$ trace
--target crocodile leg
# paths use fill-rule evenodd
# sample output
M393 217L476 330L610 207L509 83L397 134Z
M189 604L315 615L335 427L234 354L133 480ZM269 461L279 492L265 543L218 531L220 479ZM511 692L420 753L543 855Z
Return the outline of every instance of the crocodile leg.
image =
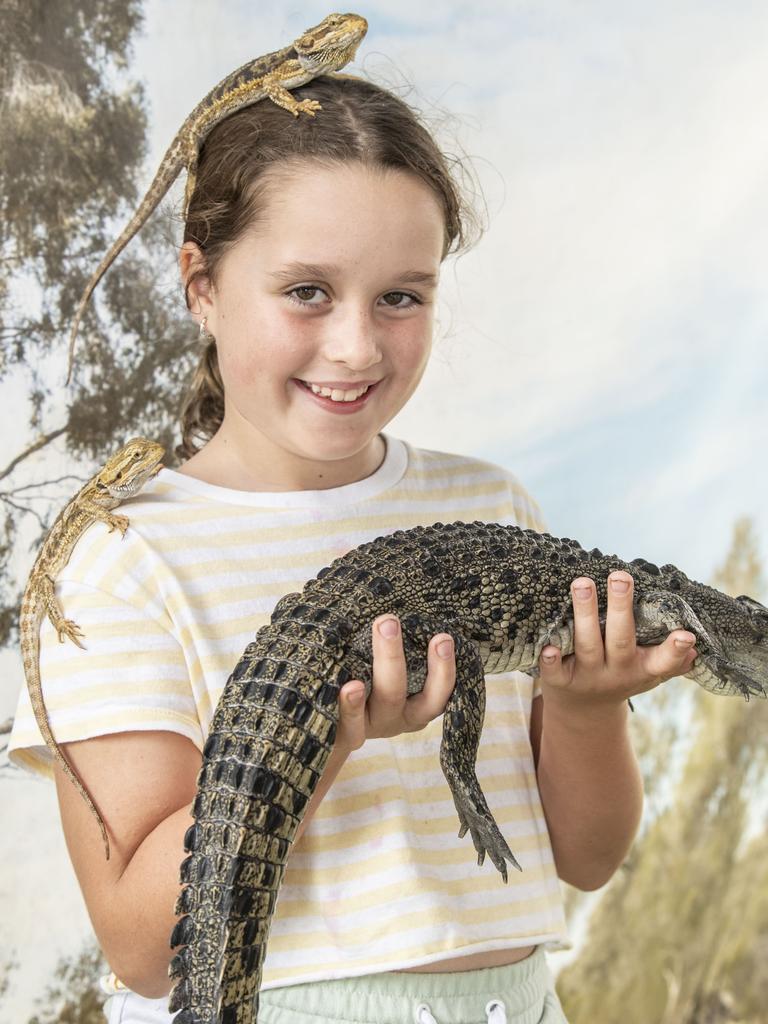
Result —
M459 838L463 837L469 830L478 856L478 864L482 864L487 853L507 883L506 859L518 870L522 870L502 835L488 806L475 772L477 752L482 728L485 706L485 683L483 662L475 646L459 637L455 637L457 675L454 690L446 706L443 718L443 734L440 752L440 763L452 793L460 823Z

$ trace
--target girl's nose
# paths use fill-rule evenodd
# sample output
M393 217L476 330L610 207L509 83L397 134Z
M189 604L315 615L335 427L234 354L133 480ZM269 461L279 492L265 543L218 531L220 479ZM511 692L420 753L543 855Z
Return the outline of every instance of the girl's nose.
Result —
M381 361L382 353L379 337L379 331L370 312L364 309L356 308L337 318L328 319L328 331L323 346L323 354L332 362L343 363L351 369L359 372Z

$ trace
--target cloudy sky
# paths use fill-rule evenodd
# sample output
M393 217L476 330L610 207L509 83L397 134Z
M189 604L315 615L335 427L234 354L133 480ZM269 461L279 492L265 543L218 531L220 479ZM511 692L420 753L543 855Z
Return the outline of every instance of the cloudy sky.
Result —
M356 8L370 23L353 71L391 88L426 114L449 153L464 154L489 225L476 250L444 266L436 352L420 390L388 430L419 445L487 457L515 471L541 504L551 530L622 555L678 564L691 575L706 580L726 552L734 519L752 515L768 560L768 414L768 292L765 269L768 228L768 7L759 1L589 0L490 3L443 2L431 10L391 0ZM279 48L328 13L326 5L149 0L144 34L136 45L132 70L145 84L150 106L152 148L144 182L148 184L170 139L191 108L225 74L256 55ZM52 786L5 779L0 786L0 815L11 827L0 838L4 872L0 880L0 904L15 921L20 971L3 1013L15 1022L31 1011L32 994L60 952L73 950L88 928L60 838ZM21 680L20 664L9 658L3 708L10 715ZM13 408L10 394L0 408Z

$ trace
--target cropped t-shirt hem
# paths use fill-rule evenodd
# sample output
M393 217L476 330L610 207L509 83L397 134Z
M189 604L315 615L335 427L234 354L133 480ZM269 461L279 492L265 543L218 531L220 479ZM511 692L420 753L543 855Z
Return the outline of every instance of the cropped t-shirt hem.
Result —
M292 978L281 978L273 981L263 980L261 991L291 987L298 985L360 977L377 974L402 972L440 962L450 958L475 955L486 952L531 946L535 949L540 946L550 952L572 948L572 944L566 935L547 932L535 935L519 937L513 940L505 939L492 940L480 943L442 950L406 960L378 965L344 966L335 971L307 972ZM135 997L139 995L131 991L113 972L98 979L101 992L110 995L127 992ZM155 1000L149 999L145 1001L162 1005L167 1002L167 996Z
M516 937L512 939L504 939L488 940L484 942L443 949L399 961L394 960L376 965L366 964L359 965L346 962L337 969L323 972L304 971L299 975L271 980L265 976L261 986L262 990L274 989L296 985L407 970L438 963L444 960L500 950L542 945L546 948L569 949L570 943L565 933L543 932L542 933Z

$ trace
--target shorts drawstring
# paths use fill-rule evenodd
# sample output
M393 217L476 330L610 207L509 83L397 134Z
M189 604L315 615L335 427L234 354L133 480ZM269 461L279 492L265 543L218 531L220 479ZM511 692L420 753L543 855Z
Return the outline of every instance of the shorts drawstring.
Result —
M492 1000L485 1006L485 1011L487 1015L488 1024L507 1024L506 1012L504 1003L498 1000Z
M487 1024L507 1024L506 1012L505 1007L503 1002L494 999L488 1002L485 1008L485 1012L487 1016ZM424 1003L420 1003L415 1007L414 1014L414 1020L415 1024L439 1024L433 1015L429 1006Z

